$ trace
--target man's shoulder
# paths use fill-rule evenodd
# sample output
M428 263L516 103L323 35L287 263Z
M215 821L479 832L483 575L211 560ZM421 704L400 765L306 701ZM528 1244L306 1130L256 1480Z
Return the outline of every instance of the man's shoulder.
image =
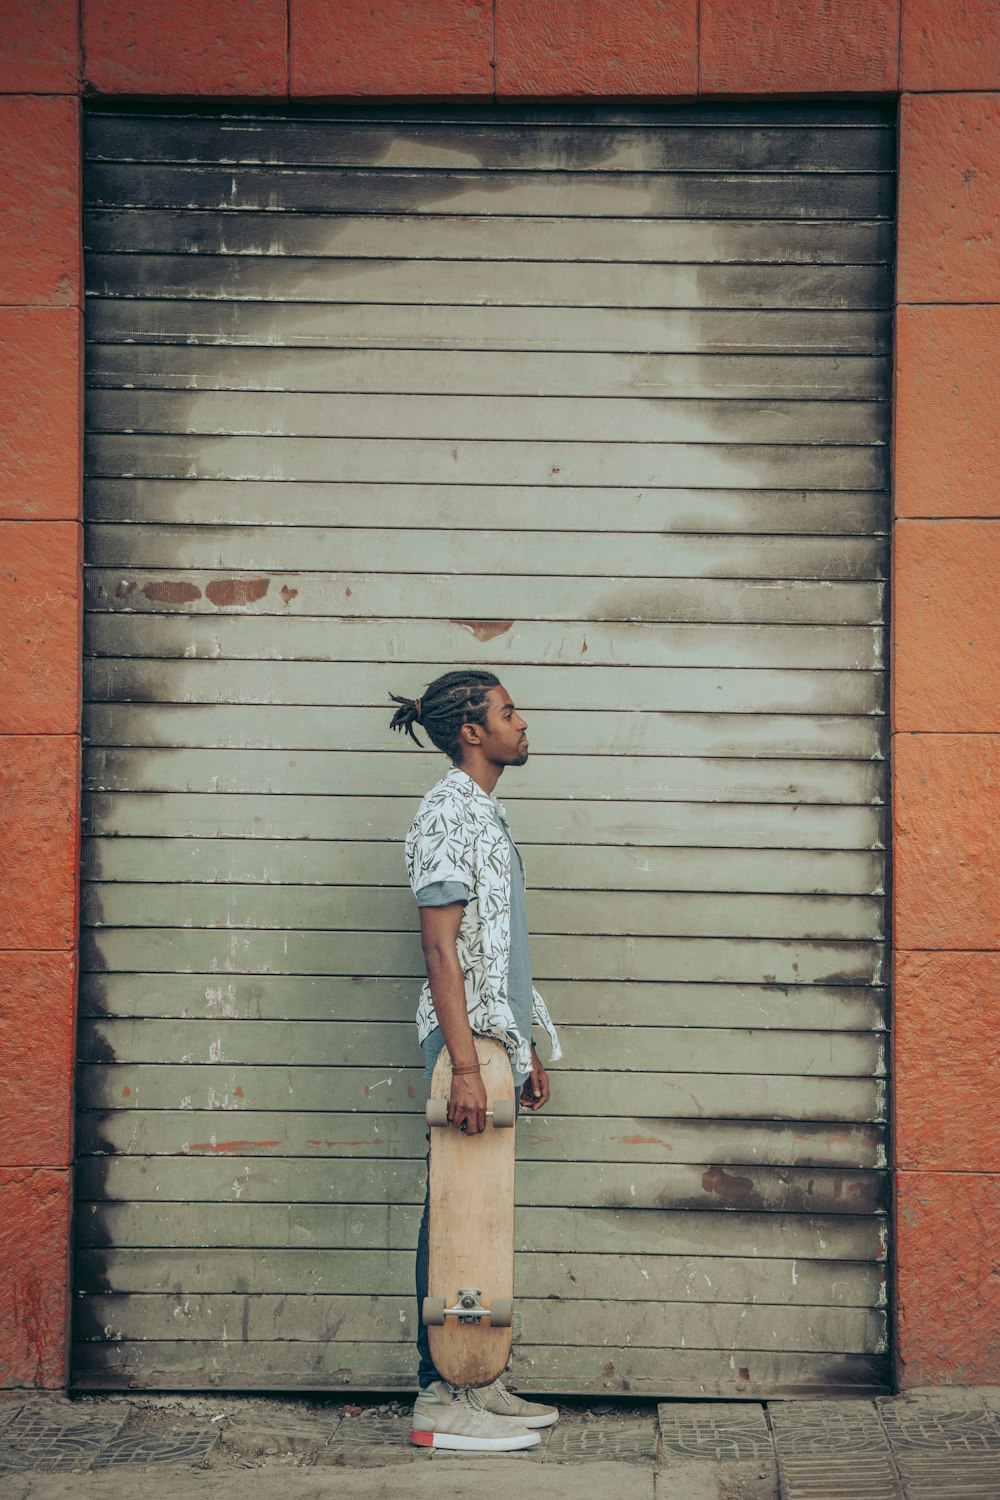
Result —
M464 818L469 816L473 808L473 801L470 795L468 778L454 776L450 771L429 789L422 798L413 820L412 828L415 829L435 816Z
M410 835L414 836L434 825L463 823L472 826L492 823L491 811L484 793L479 792L472 780L464 774L455 774L453 769L427 791L420 803L410 828Z

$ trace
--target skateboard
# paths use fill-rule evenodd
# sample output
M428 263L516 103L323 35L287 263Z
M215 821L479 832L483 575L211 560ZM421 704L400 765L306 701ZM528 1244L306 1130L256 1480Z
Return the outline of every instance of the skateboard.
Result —
M454 1385L482 1387L493 1382L506 1367L512 1343L514 1239L515 1091L510 1061L503 1045L488 1038L474 1037L487 1097L486 1131L470 1137L446 1121L453 1066L447 1048L442 1051L435 1066L426 1113L430 1134L429 1190L430 1194L428 1293L420 1313L428 1330L431 1355L441 1376Z

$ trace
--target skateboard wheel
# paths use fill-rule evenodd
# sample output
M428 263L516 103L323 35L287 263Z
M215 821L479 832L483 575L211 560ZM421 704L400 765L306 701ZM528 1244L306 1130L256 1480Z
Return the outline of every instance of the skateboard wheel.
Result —
M427 1124L431 1127L443 1127L448 1125L448 1101L441 1098L432 1098L427 1101L425 1113Z
M513 1303L511 1299L503 1298L498 1298L493 1300L490 1311L490 1321L492 1327L511 1327L513 1318Z
M445 1322L445 1300L441 1298L424 1297L422 1311L422 1319L424 1326L442 1326Z
M494 1128L502 1129L513 1128L515 1117L514 1101L507 1099L494 1100L492 1110Z

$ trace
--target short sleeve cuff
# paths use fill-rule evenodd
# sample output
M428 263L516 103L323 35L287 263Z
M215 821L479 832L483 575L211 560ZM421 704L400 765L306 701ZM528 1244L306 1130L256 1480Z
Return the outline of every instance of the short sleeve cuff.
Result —
M440 881L425 885L415 893L418 908L440 907L460 903L464 905L468 903L470 896L469 888L462 883L455 881Z

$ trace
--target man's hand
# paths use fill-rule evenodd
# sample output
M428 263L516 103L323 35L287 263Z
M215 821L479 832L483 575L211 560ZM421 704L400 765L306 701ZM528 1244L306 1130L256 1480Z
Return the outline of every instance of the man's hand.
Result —
M531 1070L522 1087L520 1101L522 1107L533 1111L542 1108L547 1102L550 1096L549 1082L547 1073L539 1058L533 1044L531 1050Z
M448 1113L449 1123L454 1127L466 1131L469 1135L485 1131L486 1120L487 1096L481 1073L477 1072L452 1076Z

